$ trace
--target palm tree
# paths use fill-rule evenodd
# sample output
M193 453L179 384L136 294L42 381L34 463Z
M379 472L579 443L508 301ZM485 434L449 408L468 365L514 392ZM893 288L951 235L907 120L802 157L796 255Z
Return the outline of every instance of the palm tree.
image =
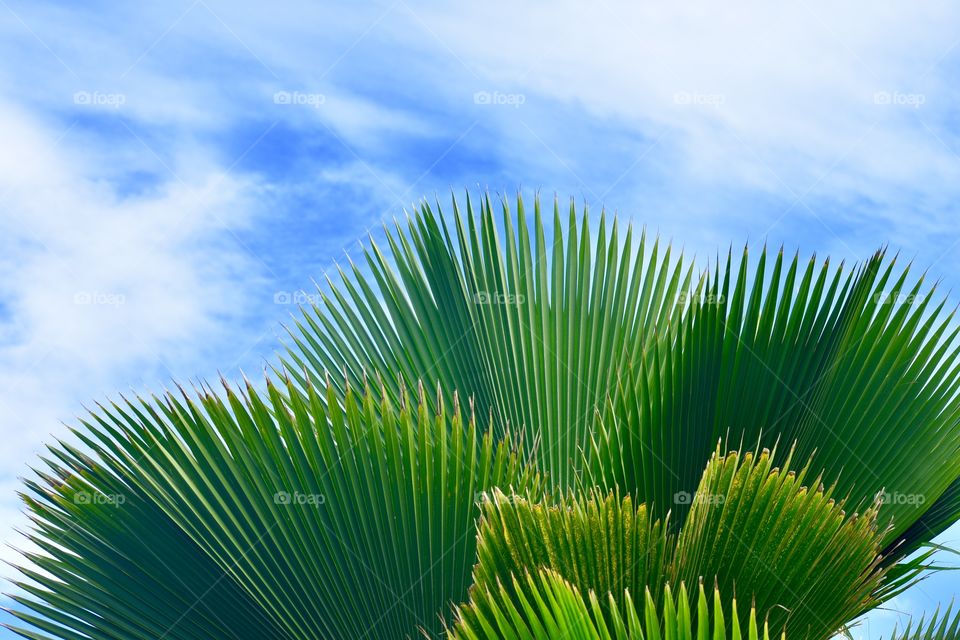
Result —
M595 224L571 205L565 225L556 202L549 225L535 200L531 222L519 197L515 216L504 201L500 220L488 195L447 217L426 202L406 222L386 231L387 254L372 239L362 265L350 264L295 323L272 381L127 400L101 407L74 429L74 442L57 442L23 495L34 525L28 535L41 551L25 555L16 631L27 638L406 638L531 638L828 637L917 581L929 567L932 538L960 518L960 409L957 332L944 300L882 250L853 268L777 256L728 256L701 273L661 242L601 214ZM918 631L950 638L949 611Z

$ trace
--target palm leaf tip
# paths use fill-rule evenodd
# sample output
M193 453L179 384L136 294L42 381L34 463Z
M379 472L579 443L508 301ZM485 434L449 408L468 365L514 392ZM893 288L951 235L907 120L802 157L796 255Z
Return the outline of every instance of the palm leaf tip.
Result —
M960 609L954 611L954 603L952 602L945 611L941 612L939 607L929 619L923 617L914 625L912 621L901 631L895 629L891 635L891 640L955 640L960 637Z
M483 505L478 537L477 564L474 569L473 582L482 588L493 589L499 584L510 586L512 577L543 568L554 570L575 585L583 595L591 591L601 594L641 593L650 585L659 585L667 573L672 557L673 541L664 522L653 519L645 505L635 505L631 497L594 491L579 496L570 492L558 498L547 497L539 501L526 496L505 494L495 489ZM605 598L600 605L605 608L608 603ZM659 599L659 588L654 593Z
M375 244L366 253L365 270L355 269L330 289L322 304L307 311L290 333L293 343L283 358L296 372L305 367L315 374L343 363L355 381L365 367L395 373L388 385L391 391L428 373L444 383L438 393L448 398L454 389L469 390L483 415L490 411L498 434L508 425L524 434L526 448L556 487L573 487L594 410L614 385L617 371L624 370L651 339L656 323L681 314L674 298L690 281L693 272L672 256L670 247L634 234L632 228L622 233L616 220L609 224L603 216L594 230L586 213L579 219L573 206L566 216L554 202L552 239L545 234L540 201L535 199L531 226L521 198L512 212L505 198L498 213L488 196L476 203L468 197L464 211L454 199L451 224L433 207L423 204L414 217L387 233L385 254Z
M503 583L472 587L470 601L457 608L456 619L447 635L453 640L477 640L493 638L511 638L515 640L546 640L556 638L568 638L572 640L608 640L612 638L631 640L664 640L680 638L693 638L770 640L771 636L767 625L758 625L756 610L751 608L743 626L736 612L736 603L728 604L716 590L711 607L702 586L692 602L683 583L675 594L667 584L662 589L663 595L659 605L648 589L636 602L629 591L607 594L609 600L622 602L623 606L601 606L604 599L592 590L585 594L555 571L547 568L513 577L509 588Z

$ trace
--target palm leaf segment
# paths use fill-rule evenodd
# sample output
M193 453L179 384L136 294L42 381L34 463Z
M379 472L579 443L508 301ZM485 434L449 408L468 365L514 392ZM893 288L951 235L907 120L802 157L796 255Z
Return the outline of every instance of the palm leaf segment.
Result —
M31 624L35 631L20 629L18 633L33 640L54 637L68 640L122 638L133 640L183 640L215 637L236 640L252 637L277 640L288 637L231 577L156 506L137 489L67 444L51 449L50 473L39 472L40 482L28 481L28 493L23 496L33 523L31 537L39 552L23 554L30 564L21 568L23 579L16 584L25 593L13 597L23 608L12 612L20 621Z
M767 626L759 627L755 609L751 608L745 625L741 623L735 598L725 607L718 590L714 590L712 611L701 583L696 603L689 600L685 584L674 597L669 586L665 586L662 607L658 607L650 592L646 591L642 603L634 603L629 590L618 594L623 603L624 615L613 603L614 597L611 593L605 606L595 592L590 591L586 596L558 573L547 569L512 578L512 588L508 590L501 584L473 590L471 602L459 608L457 620L449 635L452 640L486 640L492 638L510 638L516 640L687 640L697 639L728 640L768 640L772 637Z
M426 204L404 227L387 234L390 259L374 243L365 255L369 276L354 264L323 296L323 306L305 312L292 335L295 344L286 355L290 371L347 371L351 380L358 381L365 371L380 371L391 380L439 379L447 396L455 389L470 391L481 413L492 412L495 430L523 428L528 451L533 451L551 482L559 486L572 486L595 410L615 385L617 373L636 361L656 328L678 313L677 293L688 287L692 272L671 259L671 248L649 247L646 236L601 220L594 239L586 212L580 222L571 203L567 235L564 239L559 206L553 208L553 239L547 240L539 201L535 202L533 229L529 228L522 201L518 201L516 225L504 205L503 227L500 231L488 197L477 216L469 199L464 217L454 204L454 233Z
M421 626L429 633L441 629L440 610L463 596L473 555L474 493L497 486L536 496L540 481L521 468L519 455L494 442L510 428L523 429L524 447L560 488L595 482L647 503L649 529L672 508L674 527L701 516L687 501L718 438L765 442L780 433L807 456L815 446L833 492L869 509L881 488L894 498L881 508L895 523L883 539L892 562L960 517L956 333L932 296L880 253L853 272L775 260L768 275L764 253L751 276L746 258L698 279L665 249L602 220L594 240L586 213L579 223L572 209L565 240L555 205L553 239L547 240L538 203L531 232L520 202L515 225L506 209L500 226L486 198L477 219L470 204L451 232L428 206L388 237L392 261L373 246L367 255L370 283L358 266L299 322L287 359L295 382L284 391L213 394L113 406L76 434L94 453L90 459L63 445L43 482L32 485L33 539L47 552L46 573L27 573L26 619L52 635L69 638L203 637L202 628L230 637L255 629L260 637L403 637ZM191 568L180 596L209 590L224 606L185 608L169 594L172 577L150 563L148 548L162 548ZM473 423L444 413L458 387L469 391L491 423L482 439ZM78 490L126 494L136 519L74 500ZM106 592L142 604L158 593L178 619L148 608L149 616L107 606ZM387 375L382 403L350 392L373 369ZM310 372L346 367L347 388L315 391ZM410 407L402 388L422 376L441 379L442 387L422 391L419 408ZM528 574L514 572L486 589L493 595ZM587 601L592 579L564 575ZM683 562L672 569L690 580L702 568ZM113 544L125 550L118 569L105 557ZM852 610L869 604L859 597L836 599ZM721 576L729 560L722 558L706 568ZM633 583L625 578L594 585L603 589ZM679 548L697 548L691 542L685 526ZM248 616L216 615L239 606Z
M457 404L452 412L431 409L423 398L413 406L402 392L399 410L387 399L377 403L369 389L360 400L351 389L341 399L329 385L324 397L309 383L305 397L289 386L285 395L268 382L266 398L249 386L241 396L228 387L225 399L206 390L197 397L168 395L161 401L116 405L97 416L99 427L76 432L96 454L98 475L90 480L129 487L137 493L136 505L157 513L134 532L143 538L124 559L135 572L146 573L161 561L141 549L177 532L167 547L173 562L196 563L200 581L220 572L231 589L225 594L257 613L234 613L230 603L216 609L232 630L216 637L357 638L400 638L443 630L442 616L466 596L475 550L476 495L496 485L537 493L540 479L522 468L520 457L505 444L495 445L491 432L481 436L473 419L465 420ZM74 559L72 551L82 552L81 540L103 548L126 536L109 537L109 528L89 507L69 515L87 526L73 547L60 552L55 530L43 525L31 537L51 552L63 586L32 575L51 589L23 602L42 616L62 611L78 615L84 621L59 620L69 631L54 632L59 638L112 638L128 612L95 602L102 591L135 607L148 597L155 598L155 608L169 608L178 620L141 618L139 635L121 632L122 637L163 638L211 637L211 626L200 633L183 625L207 610L179 600L161 599L179 585L164 572L155 577L167 589L147 593L154 583L112 582L99 590L86 580L101 564L87 555ZM70 458L62 475L83 476L89 466ZM91 563L73 573L71 562ZM123 520L139 517L123 511Z
M355 264L323 295L322 305L306 310L291 334L294 343L284 357L292 371L347 370L349 380L359 381L365 371L383 371L392 380L439 379L446 398L457 388L474 394L480 412L492 412L494 429L523 428L527 445L555 487L576 487L581 467L587 468L594 483L631 493L663 515L672 507L675 527L682 523L686 507L674 495L693 492L716 442L797 442L797 454L808 458L815 450L828 480L857 503L869 502L883 489L890 495L883 513L895 520L886 542L906 554L960 518L960 404L956 333L935 294L880 252L853 270L762 253L752 272L746 253L698 279L670 250L601 216L594 234L586 210L579 221L571 205L565 236L559 206L554 204L552 237L547 237L539 201L535 201L531 228L521 198L513 215L504 201L499 222L489 198L482 199L478 215L468 197L465 216L454 201L452 228L426 203L405 225L387 232L388 257L374 242L365 254L365 271Z
M942 615L939 608L929 620L921 619L915 626L912 622L901 632L894 632L891 640L957 640L960 636L960 610L954 612L952 603Z
M923 278L908 285L908 268L899 273L881 252L850 273L810 260L802 270L796 257L788 264L779 253L768 272L767 255L762 253L751 277L745 252L735 278L732 258L695 290L675 341L653 347L603 410L591 452L591 479L602 486L636 487L639 495L655 504L671 506L681 521L688 504L676 498L690 494L699 460L705 458L719 438L774 445L777 440L797 443L797 455L806 458L813 454L841 495L849 496L853 504L869 504L877 493L884 492L883 516L894 521L885 541L899 559L960 518L960 405L956 329L949 328L954 314L943 314L944 301L935 302L934 290L923 291Z
M603 596L597 605L612 624L617 618L630 619L632 604L621 596L661 584L664 578L678 584L709 580L724 594L737 593L752 599L757 610L768 622L773 633L791 637L821 639L831 637L839 627L889 595L879 557L882 534L876 527L877 505L870 506L863 514L848 516L816 479L812 490L804 485L808 470L784 472L773 468L771 452L716 454L707 467L688 518L675 540L658 521L652 520L644 506L634 507L629 499L596 493L539 502L495 492L484 502L472 596L489 604L508 596L522 611L533 583L526 575L544 569L556 572L585 599L591 592ZM651 597L658 603L661 596L655 589Z

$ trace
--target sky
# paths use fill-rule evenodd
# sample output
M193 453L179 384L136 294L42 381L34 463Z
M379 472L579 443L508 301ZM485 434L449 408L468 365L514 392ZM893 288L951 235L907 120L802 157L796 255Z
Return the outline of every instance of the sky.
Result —
M448 202L451 191L559 194L644 225L704 260L733 244L778 246L855 262L887 243L956 291L960 276L960 5L951 2L733 3L529 2L442 3L407 0L350 3L183 1L131 3L0 0L0 438L0 539L22 547L18 479L86 405L122 391L160 389L174 381L258 371L276 352L288 315L338 263L359 255L366 235L401 215L423 197ZM858 626L853 635L872 638L960 593L960 577L941 572ZM939 541L960 544L957 525ZM17 553L5 545L0 557L11 561Z

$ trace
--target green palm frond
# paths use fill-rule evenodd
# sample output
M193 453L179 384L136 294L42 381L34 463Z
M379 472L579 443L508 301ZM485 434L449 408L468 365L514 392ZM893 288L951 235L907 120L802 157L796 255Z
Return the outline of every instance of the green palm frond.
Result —
M820 488L820 478L813 479L813 489L806 488L809 465L798 473L773 468L770 452L719 455L718 450L704 472L687 520L675 541L666 531L666 527L651 516L645 506L634 507L630 499L599 493L535 502L520 496L507 496L496 491L484 502L474 579L478 589L510 591L513 577L545 568L555 571L585 596L588 592L620 594L657 586L664 577L675 583L715 582L722 593L734 592L752 598L758 611L768 619L774 634L816 639L828 638L842 625L877 603L886 575L880 557L882 534L876 526L877 505L870 506L862 515L847 516L829 489ZM620 614L626 615L626 602L617 601Z
M494 589L498 581L510 585L510 577L545 567L556 570L582 593L640 593L652 587L654 599L659 602L659 587L668 574L675 545L665 524L652 518L645 505L634 505L632 499L594 493L588 497L571 495L555 501L535 502L521 496L508 496L495 489L484 502L478 537L478 560L473 579L480 588Z
M603 596L591 591L586 596L556 572L547 569L512 578L512 588L508 589L501 584L472 587L470 602L458 608L456 623L448 635L453 640L488 640L494 638L509 638L515 640L648 640L710 639L715 640L769 640L771 636L766 626L758 627L756 609L751 608L745 625L741 624L735 597L726 607L718 591L714 591L712 610L701 583L696 603L691 602L683 583L675 597L668 584L664 589L663 604L659 608L648 590L642 603L634 603L629 591L618 593L616 599L625 603L624 614L613 603L614 594L606 596L611 602L602 607Z
M735 588L738 594L752 596L758 610L768 617L770 627L776 634L784 629L789 637L830 638L842 625L875 605L885 577L880 555L883 532L877 529L878 504L868 505L862 514L846 515L843 501L834 501L835 487L823 488L820 478L809 478L810 462L798 472L788 470L792 456L787 456L784 469L773 468L773 454L765 450L758 455L748 452L722 455L717 451L707 467L699 487L691 499L691 509L677 540L675 580L704 579L717 582L722 592Z
M523 428L526 444L556 487L575 487L582 465L595 484L629 493L664 514L673 508L673 526L681 525L686 510L673 496L693 491L716 442L797 442L797 453L806 459L816 450L827 479L855 502L868 502L883 489L891 496L882 513L895 522L886 539L894 561L919 547L960 517L960 410L957 327L934 291L881 251L854 268L761 254L756 262L732 256L699 279L666 247L628 230L621 238L618 221L602 215L595 225L571 208L566 226L555 203L550 236L537 199L530 226L521 198L513 215L504 201L500 217L487 196L476 212L470 199L462 216L455 201L452 229L437 210L425 204L405 224L387 232L388 255L374 244L364 253L369 276L355 264L322 294L323 304L306 310L291 333L294 343L284 357L293 371L347 370L350 380L359 380L365 370L380 370L391 380L439 379L446 398L456 388L475 397L480 413L492 412L495 429Z
M960 610L953 612L953 602L941 615L939 608L927 621L922 617L915 627L911 622L902 632L893 631L892 640L960 640Z
M26 555L16 617L36 630L17 629L24 637L81 640L157 638L395 638L451 632L456 637L549 637L568 624L572 638L644 638L741 637L739 623L724 628L719 596L752 598L751 623L755 637L757 611L772 633L818 639L912 583L933 552L910 555L960 518L960 330L937 292L881 251L854 268L761 254L757 260L730 255L700 276L669 247L606 216L534 206L529 219L522 200L498 213L488 196L445 219L427 203L386 234L386 251L371 243L361 265L350 265L297 320L278 368L286 384L173 394L103 406L73 432L83 447L59 443L24 496L34 525L27 535L42 551ZM711 609L702 594L692 614L683 588L676 599L665 585L696 584L701 578L718 586ZM821 474L789 470L793 460L814 460ZM328 371L344 371L343 381L314 385ZM367 385L374 371L383 377L375 393ZM461 412L458 391L471 401ZM721 456L718 441L736 450Z
M904 542L905 550L896 549L897 554L890 554L891 559L899 559L905 556L906 552L913 551L932 539L932 534L942 532L960 520L960 478L957 478L948 488L919 519L915 521L895 539ZM892 547L897 543L891 543Z
M58 460L47 461L52 473L40 473L40 482L28 481L28 493L23 495L33 523L29 538L38 548L37 553L23 553L28 564L20 569L24 578L15 584L24 592L12 598L24 608L11 613L37 630L14 629L23 636L35 640L52 637L70 639L188 640L213 637L236 640L252 637L280 640L288 637L247 593L156 506L133 487L66 444L51 451Z
M922 277L910 285L908 268L898 272L882 251L854 270L832 269L828 263L785 261L781 251L770 265L764 251L751 274L746 251L737 267L731 255L692 294L674 340L654 345L626 376L598 416L587 465L591 483L633 492L664 512L672 508L676 525L683 523L688 505L676 497L691 494L716 442L760 442L772 449L777 441L796 442L797 455L806 459L814 453L828 480L854 504L867 504L882 490L888 497L880 514L894 523L884 539L893 560L907 555L960 518L960 410L957 331L933 289L925 290Z
M323 397L309 382L304 396L289 386L285 396L269 381L265 398L249 385L240 395L227 386L224 399L206 390L194 397L169 394L161 400L116 406L97 415L97 426L88 423L89 435L78 433L94 451L107 476L128 483L155 505L264 610L289 638L400 638L417 635L420 627L434 634L443 629L442 615L465 597L476 548L477 495L495 485L537 493L540 479L524 469L520 457L505 444L494 444L492 433L481 435L471 415L465 419L456 400L452 412L428 406L423 393L415 405L401 392L399 409L386 396L379 404L368 389L361 399L350 389L340 398L329 384ZM83 592L86 571L70 579L71 587ZM91 537L101 536L102 523L89 522ZM154 533L140 530L143 544L154 544ZM177 602L163 602L177 612L187 610Z
M291 334L294 344L285 357L290 371L345 371L356 385L364 371L381 371L389 381L440 380L447 401L455 388L474 397L481 415L492 412L495 431L522 430L527 444L555 486L572 486L596 408L615 386L618 372L629 368L662 325L680 312L676 297L689 286L693 271L672 258L672 249L635 232L601 216L598 226L592 229L586 209L580 221L571 202L565 237L560 206L554 202L552 239L546 237L539 199L534 204L532 229L520 198L515 219L504 200L500 221L488 196L481 200L479 215L468 197L464 216L454 200L452 233L441 215L425 204L407 223L387 232L388 258L374 242L365 254L369 277L355 264L324 292L320 306L306 310Z

